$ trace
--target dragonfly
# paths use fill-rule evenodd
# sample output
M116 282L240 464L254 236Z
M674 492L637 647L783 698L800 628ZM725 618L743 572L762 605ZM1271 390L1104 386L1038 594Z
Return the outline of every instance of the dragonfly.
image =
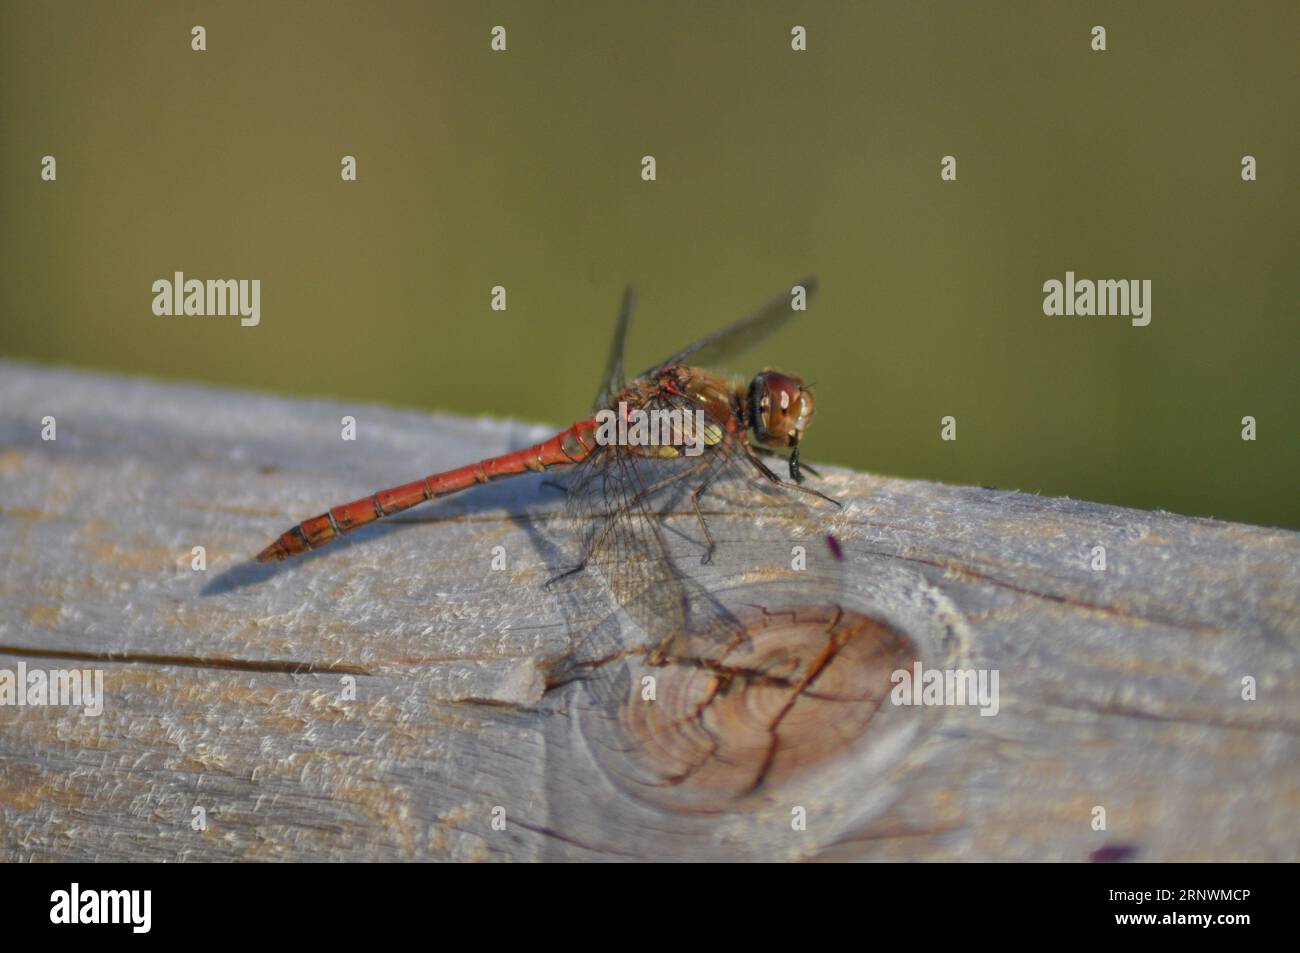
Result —
M838 501L806 484L805 471L819 475L799 458L816 403L803 378L766 367L747 381L705 369L760 343L802 314L817 285L814 278L806 278L744 318L684 348L629 381L625 379L624 354L635 298L631 287L625 292L593 414L537 444L376 492L325 511L290 528L256 555L259 562L281 561L321 547L368 524L426 502L499 480L532 473L567 471L568 512L580 528L577 564L549 580L553 582L592 567L600 571L615 599L649 635L655 659L665 658L674 639L703 629L725 613L700 608L712 604L696 576L683 568L681 538L698 551L700 565L715 567L712 583L719 586L763 561L754 557L776 536L754 532L764 518L779 517L806 539L816 539L819 507L839 507ZM634 421L638 412L672 422L657 444L609 438L611 423ZM823 556L836 561L843 556L833 535L825 533ZM692 523L695 531L684 535L673 528L673 515ZM784 551L772 542L765 561L779 565ZM787 478L768 464L785 458ZM713 530L715 521L730 528L723 535Z

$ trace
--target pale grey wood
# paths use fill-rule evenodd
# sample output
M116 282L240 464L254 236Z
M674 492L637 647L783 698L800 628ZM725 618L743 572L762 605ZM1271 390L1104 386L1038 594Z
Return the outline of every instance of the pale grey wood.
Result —
M882 706L865 733L807 772L707 814L674 805L672 791L641 797L620 782L587 685L555 682L573 647L573 610L541 586L554 570L551 537L558 496L527 477L435 503L285 567L247 566L248 557L292 522L372 490L533 442L549 428L253 394L0 362L0 666L103 668L108 698L98 718L59 708L0 707L0 859L423 859L1086 859L1099 848L1119 848L1138 860L1295 859L1300 852L1300 534L1029 495L828 471L822 485L848 505L833 521L849 567L843 603L905 632L923 663L1000 671L1000 713ZM358 418L358 440L339 439L342 416ZM1106 572L1087 565L1094 545L1106 546ZM191 547L206 547L208 570L191 570ZM57 441L41 441L41 419L57 418ZM1258 700L1242 701L1244 676L1258 680ZM1093 807L1106 808L1108 830L1091 829ZM192 830L193 808L207 810L207 831ZM507 556L506 571L489 570L495 545ZM792 810L802 807L808 829L792 830ZM347 676L356 679L356 700L340 696ZM504 809L505 831L492 828L495 807Z

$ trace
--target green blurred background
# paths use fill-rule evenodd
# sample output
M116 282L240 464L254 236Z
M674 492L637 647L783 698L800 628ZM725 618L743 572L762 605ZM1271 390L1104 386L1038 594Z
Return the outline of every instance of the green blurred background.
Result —
M629 363L639 370L814 271L823 290L804 319L730 369L745 373L769 363L811 379L820 401L806 456L881 473L1020 489L1275 525L1300 527L1296 254L1299 247L1300 3L537 3L5 3L0 6L0 268L0 355L137 374L566 424L588 410L624 283L641 292ZM178 270L197 278L261 278L262 325L243 329L234 318L155 318L151 282ZM1069 269L1084 278L1151 278L1153 322L1043 316L1041 283ZM492 25L507 26L508 53L488 50ZM657 156L658 182L640 181L641 155ZM1242 155L1258 157L1259 182L1241 182ZM342 155L358 157L359 181L340 181ZM940 182L940 157L957 156L958 181ZM489 310L490 287L508 288L508 312ZM1108 52L1090 51L1092 25L1108 28ZM958 441L939 440L940 417L958 418ZM808 28L808 52L790 51L793 24ZM58 182L39 179L44 154L57 156ZM207 27L207 52L190 51L192 25ZM1240 419L1258 418L1259 440L1242 442Z

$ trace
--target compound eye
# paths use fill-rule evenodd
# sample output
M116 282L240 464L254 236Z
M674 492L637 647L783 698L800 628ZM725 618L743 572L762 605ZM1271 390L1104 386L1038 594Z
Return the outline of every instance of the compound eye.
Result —
M765 445L776 447L796 445L807 417L811 413L810 396L805 394L801 379L773 371L764 371L755 377L751 383L749 398L755 437Z

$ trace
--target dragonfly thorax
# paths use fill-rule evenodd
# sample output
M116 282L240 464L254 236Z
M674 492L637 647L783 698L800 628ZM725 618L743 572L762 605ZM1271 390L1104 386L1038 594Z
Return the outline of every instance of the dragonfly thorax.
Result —
M807 427L814 409L814 399L801 378L768 369L756 375L749 384L747 398L748 422L758 443L763 446L774 448L797 447Z

